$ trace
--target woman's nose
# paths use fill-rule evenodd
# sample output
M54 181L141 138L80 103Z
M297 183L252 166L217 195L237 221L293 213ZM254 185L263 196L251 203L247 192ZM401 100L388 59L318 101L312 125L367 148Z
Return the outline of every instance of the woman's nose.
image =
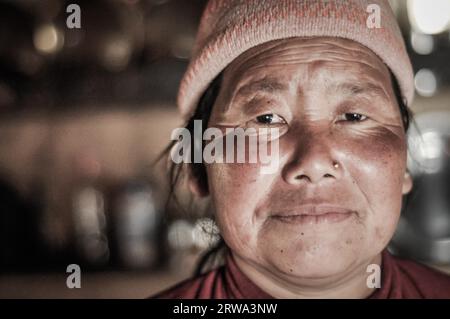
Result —
M294 150L291 156L285 165L282 172L284 178L287 183L294 184L308 183L315 184L333 180L339 179L342 173L342 166L333 156L333 142L328 134L315 132L309 134L302 134L301 138L294 139L292 146Z

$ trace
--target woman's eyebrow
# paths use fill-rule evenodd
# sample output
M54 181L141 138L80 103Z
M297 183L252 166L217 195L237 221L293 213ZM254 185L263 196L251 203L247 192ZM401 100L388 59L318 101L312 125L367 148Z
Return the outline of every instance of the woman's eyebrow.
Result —
M380 86L370 82L355 83L347 82L342 83L334 83L326 85L326 92L340 93L348 96L367 95L375 95L382 96L387 99L389 99L387 92ZM254 94L259 92L274 93L288 90L288 85L279 81L275 78L266 77L266 78L248 83L239 88L234 97L242 97L254 95Z
M356 83L349 83L345 82L343 83L339 83L327 84L326 92L340 93L348 96L366 95L373 96L381 96L385 99L389 100L389 96L386 91L380 86L373 83L368 82Z
M224 108L224 113L228 112L237 101L241 101L245 100L250 97L254 97L258 93L266 93L271 94L282 91L287 91L289 86L272 77L266 77L259 80L253 81L242 86L238 88L236 92L233 96L230 103ZM255 104L254 98L252 102L248 104Z
M281 91L285 91L289 88L286 84L279 82L276 78L265 77L265 78L255 81L248 83L243 86L236 92L236 96L245 96L252 95L259 92L273 93Z

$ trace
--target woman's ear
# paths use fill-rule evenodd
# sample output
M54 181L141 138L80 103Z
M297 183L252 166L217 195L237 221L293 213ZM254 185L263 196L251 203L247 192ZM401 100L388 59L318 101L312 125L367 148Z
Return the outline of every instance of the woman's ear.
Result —
M413 181L411 176L409 172L405 172L402 189L403 196L404 195L408 194L411 190L413 185Z
M201 175L204 175L203 178L194 175L191 168L189 169L188 178L188 186L191 193L198 197L205 197L209 195L208 185L207 182L206 177L206 173Z

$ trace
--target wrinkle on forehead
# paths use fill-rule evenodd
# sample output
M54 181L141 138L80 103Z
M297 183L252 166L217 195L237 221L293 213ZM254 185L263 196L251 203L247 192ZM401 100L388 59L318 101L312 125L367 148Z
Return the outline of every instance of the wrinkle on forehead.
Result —
M328 61L347 60L354 60L372 67L379 68L387 68L378 56L366 47L356 42L346 39L340 38L318 37L312 38L293 38L271 41L250 49L239 56L228 68L231 69L239 69L243 66L249 69L259 65L260 58L264 55L264 59L269 59L273 57L277 57L279 62L283 63L292 61L308 63L318 60ZM294 57L285 53L295 50Z
M352 90L356 92L365 87L380 91L386 99L392 96L391 83L388 68L371 50L358 43L346 39L321 37L323 38L293 38L274 41L260 45L247 51L237 58L225 71L225 78L224 83L228 90L226 99L231 105L237 95L244 93L251 93L251 88L260 93L267 91L279 91L288 89L297 94L302 92L295 92L299 89L296 84L318 77L317 82L325 84L331 80L325 77L320 78L320 70L325 67L331 70L346 71L345 76L353 81L364 83L360 86L356 85ZM287 72L270 77L270 68L285 67ZM295 66L306 65L305 72L300 73L293 72ZM382 84L377 88L369 82L377 82ZM227 111L227 107L221 111ZM288 84L288 88L283 82Z

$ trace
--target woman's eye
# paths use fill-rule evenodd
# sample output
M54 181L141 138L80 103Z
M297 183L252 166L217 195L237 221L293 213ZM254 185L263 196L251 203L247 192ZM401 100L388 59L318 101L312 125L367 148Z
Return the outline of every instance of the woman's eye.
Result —
M344 120L350 122L361 122L367 119L367 116L357 113L344 113L343 116L342 120Z
M286 122L279 116L275 114L269 113L271 114L266 114L256 117L256 121L261 124L267 125L274 124L278 124Z

